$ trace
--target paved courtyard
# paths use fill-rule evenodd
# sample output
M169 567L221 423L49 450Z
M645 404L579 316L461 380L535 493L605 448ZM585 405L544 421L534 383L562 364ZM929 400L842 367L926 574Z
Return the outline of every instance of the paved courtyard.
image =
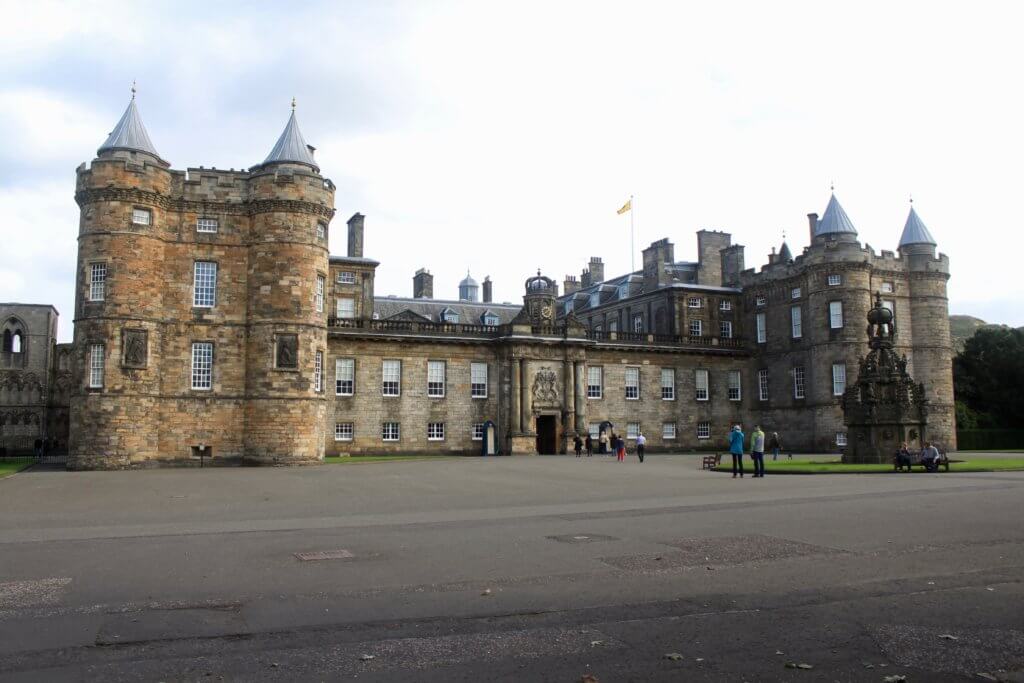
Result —
M589 673L600 681L645 680L881 680L901 674L911 681L1024 679L1024 473L779 476L741 480L700 470L696 456L651 456L646 463L566 457L459 459L272 469L200 469L96 473L29 471L0 481L0 680L437 680L574 681Z

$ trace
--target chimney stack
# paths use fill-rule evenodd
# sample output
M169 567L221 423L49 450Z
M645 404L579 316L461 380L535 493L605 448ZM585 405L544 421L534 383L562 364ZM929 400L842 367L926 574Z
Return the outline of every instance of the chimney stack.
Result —
M566 275L563 284L565 295L576 293L580 288L580 283L575 276Z
M601 258L597 257L590 257L589 269L591 284L599 283L604 281L604 265Z
M357 212L348 221L348 246L347 253L348 257L363 257L364 228L364 216Z
M492 303L492 283L489 276L485 276L484 280L482 284L483 302L486 303Z
M433 297L433 277L429 271L423 268L416 271L413 280L413 298L424 298L429 299Z
M814 244L815 233L818 221L818 214L814 213L807 214L809 225L809 235L810 243Z

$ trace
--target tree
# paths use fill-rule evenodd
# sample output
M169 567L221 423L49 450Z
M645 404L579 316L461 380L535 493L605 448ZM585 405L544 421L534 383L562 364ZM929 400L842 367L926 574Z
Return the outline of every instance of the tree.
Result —
M957 402L962 402L970 411L976 413L976 424L981 427L992 421L992 426L1003 428L1024 428L1024 329L985 327L977 330L973 336L967 340L962 351L955 357L953 366L954 390Z

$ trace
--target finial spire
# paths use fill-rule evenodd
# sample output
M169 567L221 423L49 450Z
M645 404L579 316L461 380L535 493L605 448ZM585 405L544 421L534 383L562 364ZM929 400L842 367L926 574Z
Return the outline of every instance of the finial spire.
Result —
M909 202L912 206L914 200L913 199L912 194L910 194L909 197Z
M296 99L293 95L291 102L291 107L294 112L296 108Z
M830 181L830 191L833 192L834 192L834 180L832 181Z
M134 100L136 95L137 90L136 86L136 82L133 78L133 81L130 89L131 91L131 99Z

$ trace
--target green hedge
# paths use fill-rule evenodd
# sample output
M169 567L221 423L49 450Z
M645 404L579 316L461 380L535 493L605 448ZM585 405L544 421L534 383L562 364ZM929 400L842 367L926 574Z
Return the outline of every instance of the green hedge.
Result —
M1018 449L1024 448L1024 430L1018 429L976 429L972 430L957 430L957 446L959 450L985 450Z

